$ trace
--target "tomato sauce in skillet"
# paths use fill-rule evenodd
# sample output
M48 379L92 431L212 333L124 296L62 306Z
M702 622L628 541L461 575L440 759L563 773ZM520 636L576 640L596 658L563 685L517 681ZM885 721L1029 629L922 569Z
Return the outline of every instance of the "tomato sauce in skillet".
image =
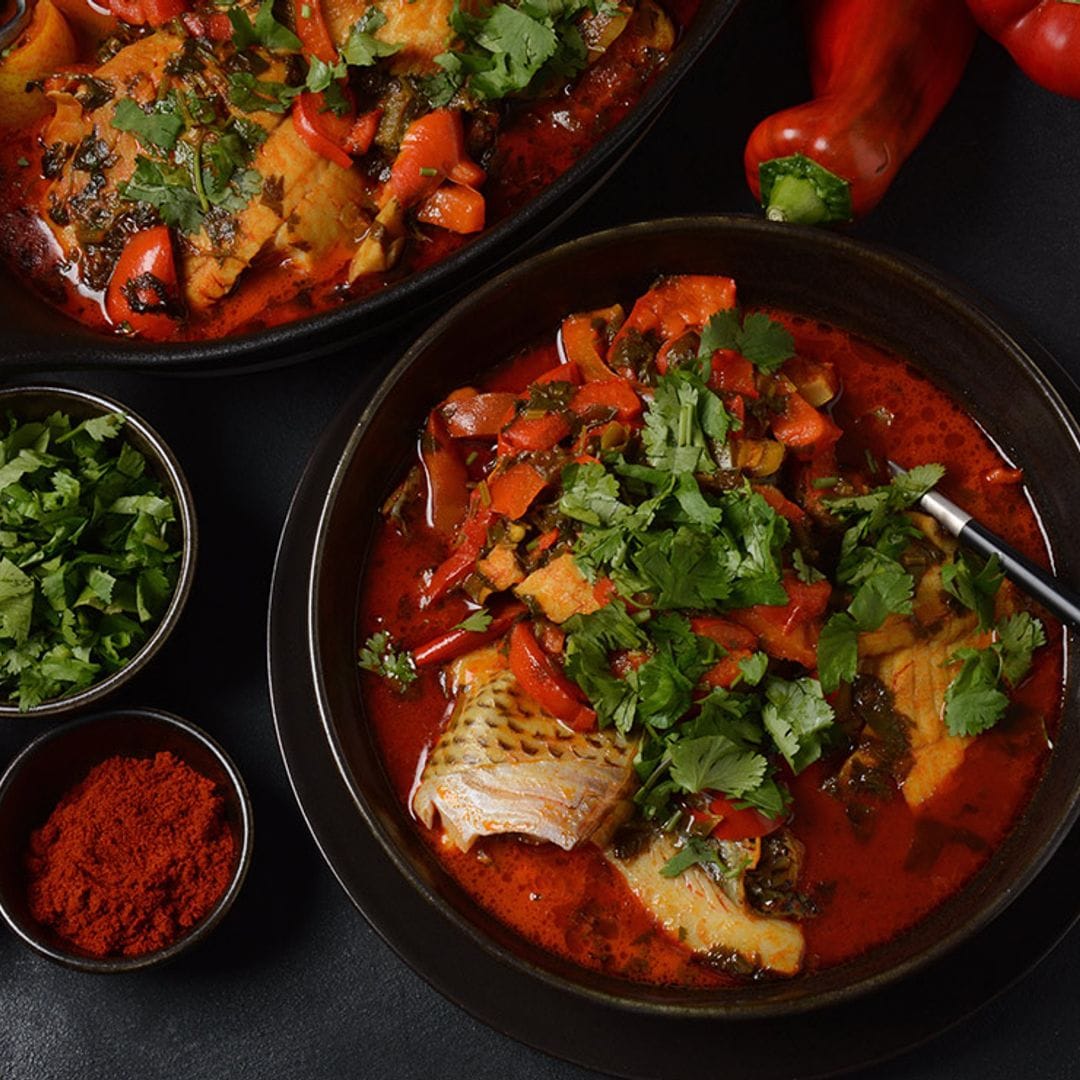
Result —
M789 827L807 851L799 880L817 898L819 913L801 923L806 943L804 972L836 965L898 935L963 886L983 866L1025 806L1045 762L1057 722L1063 671L1060 627L1045 617L1049 645L1037 651L1030 674L1012 694L1006 716L996 727L973 740L952 780L915 814L898 794L877 803L865 817L856 814L828 788L837 764L826 756L789 781L794 801ZM598 848L586 842L569 851L507 835L481 837L467 853L447 843L442 830L417 825L444 866L489 914L541 947L582 966L631 980L700 987L730 986L738 977L705 964L657 923ZM840 329L773 310L769 314L791 331L798 356L834 365L843 387L830 412L844 434L838 446L839 459L892 458L908 467L935 460L947 468L941 490L1024 553L1046 565L1047 552L1039 521L1021 482L974 419L910 363ZM393 523L380 522L370 555L359 617L361 636L382 628L410 648L468 613L470 606L455 593L421 610L415 584L445 556L445 546L421 527L404 540ZM438 676L428 668L404 696L381 679L364 678L365 722L373 725L390 780L403 805L408 808L427 758L452 712ZM530 347L476 384L483 390L521 390L561 360L553 344Z

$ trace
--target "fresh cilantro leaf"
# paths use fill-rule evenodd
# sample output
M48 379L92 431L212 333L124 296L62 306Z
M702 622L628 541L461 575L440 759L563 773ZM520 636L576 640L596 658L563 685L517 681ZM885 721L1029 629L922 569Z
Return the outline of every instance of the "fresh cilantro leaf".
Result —
M340 61L330 64L324 62L315 56L310 56L309 61L309 67L305 83L306 89L312 92L325 92L339 80L347 76L347 66L345 62Z
M794 772L798 773L820 757L824 737L833 728L834 711L824 698L821 683L806 677L789 682L772 676L765 684L765 694L767 701L762 710L762 722L778 748Z
M189 175L185 169L138 156L130 179L118 185L119 193L124 199L146 203L156 208L165 224L179 228L182 232L193 233L200 231L205 214L199 199L190 184Z
M276 20L273 14L273 0L263 0L257 12L253 23L243 9L234 5L229 7L226 13L233 27L233 43L239 51L254 45L261 45L273 51L286 52L299 52L302 47L299 38L286 26Z
M753 313L742 318L738 307L714 313L702 331L699 352L699 357L708 358L719 349L734 350L767 374L774 372L788 359L795 355L793 338L786 328L763 313Z
M400 51L403 45L381 41L374 36L375 32L387 23L387 17L377 6L371 6L365 11L363 16L352 28L342 52L345 61L352 66L371 66L380 58L393 55Z
M642 440L650 466L674 473L714 472L717 466L709 450L709 441L719 446L725 443L734 422L719 397L710 390L697 372L684 368L679 368L662 376L657 382L652 400L646 412Z
M231 104L246 112L264 111L281 114L287 112L293 98L303 91L303 87L292 87L280 82L260 80L250 72L235 72L229 75L228 99Z
M722 735L688 739L680 739L671 746L671 778L680 789L690 794L710 790L718 791L731 798L738 798L759 787L766 773L767 761L761 754L742 749Z
M389 633L385 631L378 631L369 637L360 652L358 664L360 668L386 678L395 684L399 690L403 690L418 677L410 653L404 650L395 649Z
M184 129L184 120L175 110L175 102L169 98L159 102L148 111L140 107L133 99L125 98L118 101L110 124L117 130L134 133L144 147L170 151L175 146L177 139Z
M766 653L759 651L748 657L741 658L738 664L742 677L742 682L751 687L757 686L764 677L768 668L769 658Z
M897 562L889 561L881 566L875 574L864 579L859 585L849 607L849 613L854 618L859 630L864 632L878 629L890 614L911 614L914 580Z
M5 556L0 561L0 639L9 639L19 645L24 644L29 636L32 620L34 589L34 581Z
M716 844L709 840L700 837L688 836L683 839L682 847L660 870L661 875L667 878L676 878L694 865L714 865L726 872L727 866L720 857Z
M492 621L492 615L485 608L473 612L452 628L473 632L482 632L488 629Z
M944 718L950 734L958 736L976 735L994 726L1004 714L1008 704L1008 698L1000 688L1001 658L994 649L977 650L968 648L959 650L950 658L950 662L963 664L961 669L947 688L944 698Z
M954 561L943 565L941 569L942 587L965 606L978 614L980 630L987 630L994 622L995 598L1003 580L999 559L995 553L988 561L977 560L960 551Z
M1043 623L1026 612L1019 612L1000 621L996 628L997 643L1002 661L1002 673L1007 682L1014 687L1022 681L1030 669L1034 650L1046 644L1047 639Z
M801 549L795 548L792 553L792 562L798 579L805 584L812 584L826 580L826 576L807 562Z
M559 512L567 516L593 526L608 525L629 514L629 508L621 502L618 480L599 463L585 463L568 465L562 472L562 493L559 503Z
M836 690L842 682L851 682L857 673L858 655L858 627L853 617L846 613L834 613L826 622L822 629L817 646L817 659L819 676L823 689L830 693Z

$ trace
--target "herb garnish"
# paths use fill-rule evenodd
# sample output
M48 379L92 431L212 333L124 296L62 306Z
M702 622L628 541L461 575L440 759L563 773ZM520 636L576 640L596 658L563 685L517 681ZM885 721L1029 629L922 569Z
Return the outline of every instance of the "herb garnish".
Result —
M405 690L418 676L410 653L402 649L396 649L388 632L378 631L369 637L359 654L358 667L387 678L396 684L399 690Z
M173 505L147 467L143 455L119 435L125 419L115 414L95 417L76 424L59 411L42 421L20 422L10 414L0 444L0 691L27 709L49 699L78 692L128 663L145 641L153 624L161 617L175 588L179 557Z
M753 313L742 317L737 307L715 313L704 327L700 342L699 357L711 357L714 352L721 349L736 351L762 371L772 373L778 370L785 361L795 356L793 336L783 325L763 313Z

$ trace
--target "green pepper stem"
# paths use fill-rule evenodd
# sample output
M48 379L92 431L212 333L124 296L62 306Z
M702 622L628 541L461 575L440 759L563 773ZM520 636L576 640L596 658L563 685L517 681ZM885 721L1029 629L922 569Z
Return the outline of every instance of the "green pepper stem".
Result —
M788 175L777 178L773 186L766 209L766 217L772 221L811 225L820 223L828 217L829 210L813 183L805 178Z

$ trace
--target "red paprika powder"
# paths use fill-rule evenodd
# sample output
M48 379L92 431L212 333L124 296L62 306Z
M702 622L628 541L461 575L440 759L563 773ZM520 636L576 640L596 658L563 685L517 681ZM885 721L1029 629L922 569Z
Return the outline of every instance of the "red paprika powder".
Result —
M135 956L168 946L211 910L227 887L234 868L235 842L225 819L224 802L213 782L167 751L148 759L114 756L95 766L85 778L62 798L44 825L32 833L27 858L29 908L34 918L83 952L96 956L116 955Z

